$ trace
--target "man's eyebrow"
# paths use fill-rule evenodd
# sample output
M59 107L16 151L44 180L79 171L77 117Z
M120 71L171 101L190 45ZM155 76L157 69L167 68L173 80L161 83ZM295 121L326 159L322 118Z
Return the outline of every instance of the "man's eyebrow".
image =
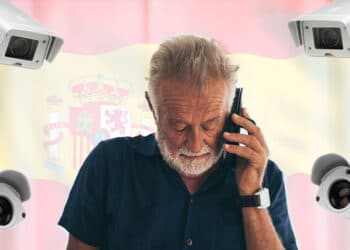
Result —
M216 116L216 117L208 119L209 120L204 121L204 123L206 123L216 120L220 118L220 116Z
M182 123L187 124L189 123L184 120L174 118L170 118L169 121L176 123ZM220 116L215 116L217 117L210 118L207 120L202 123L206 123L211 122L220 118Z
M175 123L186 123L186 124L188 123L184 120L173 118L169 118L169 121Z

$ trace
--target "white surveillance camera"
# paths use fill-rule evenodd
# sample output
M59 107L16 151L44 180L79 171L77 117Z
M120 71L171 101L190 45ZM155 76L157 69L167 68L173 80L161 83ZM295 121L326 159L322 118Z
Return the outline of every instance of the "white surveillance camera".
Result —
M24 220L26 216L22 203L30 198L30 190L28 182L25 176L18 172L10 170L0 172L0 231L7 229L14 226Z
M320 206L332 212L336 213L345 218L350 219L350 166L348 162L342 156L335 154L327 154L318 158L315 162L313 166L312 172L311 179L313 183L320 186L319 190L316 197L316 200Z
M338 0L327 5L311 13L293 19L288 22L288 26L296 46L304 45L304 50L307 55L312 56L325 57L323 56L336 57L350 57L350 0Z
M0 64L13 65L26 68L36 69L42 66L45 59L50 62L52 62L63 44L63 40L55 34L35 20L5 0L0 0Z

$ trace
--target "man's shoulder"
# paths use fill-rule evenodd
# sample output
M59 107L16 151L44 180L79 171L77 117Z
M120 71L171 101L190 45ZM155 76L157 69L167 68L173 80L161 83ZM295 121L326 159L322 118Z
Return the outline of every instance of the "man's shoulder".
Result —
M141 135L133 136L118 137L107 139L102 142L106 151L113 154L118 153L134 154L134 153L145 156L152 156L158 153L156 140L154 134L150 134L145 136Z
M267 163L267 165L266 169L267 175L275 175L282 176L283 174L282 170L280 168L274 161L269 159Z
M99 173L108 173L112 176L125 176L125 174L132 174L135 168L140 169L146 169L154 163L153 158L154 152L156 145L154 136L152 134L145 136L139 135L132 137L129 136L112 138L101 141L92 151L83 163L89 167L85 167L86 171L99 168Z
M280 167L273 161L269 159L267 163L266 170L264 178L264 185L273 189L275 188L279 188L279 186L284 184L283 173Z

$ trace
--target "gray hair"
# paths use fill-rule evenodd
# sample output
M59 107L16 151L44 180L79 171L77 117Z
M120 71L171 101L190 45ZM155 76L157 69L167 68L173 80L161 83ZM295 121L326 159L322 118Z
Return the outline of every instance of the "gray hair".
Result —
M192 35L182 35L170 39L160 44L159 48L153 55L150 62L150 70L148 88L151 101L158 112L157 101L158 89L163 81L169 80L174 81L181 87L189 89L195 89L199 95L208 88L211 82L217 80L223 80L228 86L227 90L230 92L229 97L231 101L234 97L235 83L235 73L238 69L238 65L231 65L229 59L221 48L216 40L212 39L208 39ZM232 105L230 100L227 105Z

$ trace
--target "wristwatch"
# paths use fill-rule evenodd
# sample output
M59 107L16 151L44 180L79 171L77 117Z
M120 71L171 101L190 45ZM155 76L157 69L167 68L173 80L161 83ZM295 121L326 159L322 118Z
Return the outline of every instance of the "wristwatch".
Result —
M239 198L239 203L240 207L251 207L262 208L266 208L270 206L270 200L269 189L267 188L262 188L252 195L240 195Z

